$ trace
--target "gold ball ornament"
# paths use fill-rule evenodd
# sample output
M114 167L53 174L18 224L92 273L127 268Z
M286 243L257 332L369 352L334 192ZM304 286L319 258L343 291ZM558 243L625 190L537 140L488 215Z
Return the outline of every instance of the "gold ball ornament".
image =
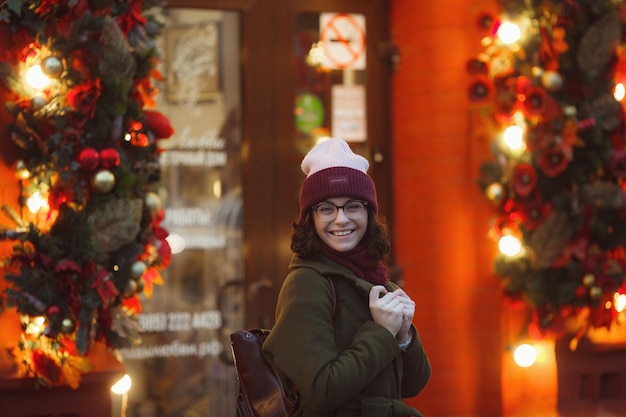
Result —
M137 291L137 286L138 288L137 282L133 280L128 280L125 286L123 293L124 296L128 298L128 297L132 297Z
M144 198L144 201L147 208L150 213L150 214L155 215L162 207L162 203L160 198L159 195L154 192L147 192Z
M601 298L603 291L602 293L602 288L597 286L594 286L590 288L589 292L592 299L597 299Z
M554 71L545 71L541 77L541 83L544 88L550 92L556 92L560 91L563 87L563 78L558 72Z
M143 279L138 279L140 280L136 281L137 285L136 289L136 293L142 293L144 289L145 285L145 283Z
M489 201L497 205L499 205L503 200L505 196L505 192L504 188L501 183L496 183L491 184L486 188L485 193Z
M63 71L63 63L59 57L53 56L48 56L42 60L41 65L42 70L45 75L51 78L59 78Z
M147 266L144 262L140 261L135 261L131 266L130 275L133 280L137 280L141 278L145 272L147 268Z
M583 278L583 284L588 287L590 287L594 284L595 280L595 278L594 274L588 273Z
M92 180L92 184L95 190L100 193L108 193L114 188L115 184L115 175L108 170L100 170L93 176Z
M15 171L16 178L23 180L30 178L31 174L29 170L28 170L24 161L22 160L18 160L16 164Z

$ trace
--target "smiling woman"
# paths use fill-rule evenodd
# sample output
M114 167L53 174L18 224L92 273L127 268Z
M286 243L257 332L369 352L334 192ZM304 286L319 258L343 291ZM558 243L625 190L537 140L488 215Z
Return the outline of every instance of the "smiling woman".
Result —
M268 358L288 384L294 384L301 392L301 416L388 416L393 408L393 416L422 416L419 412L404 403L403 398L416 396L430 379L431 367L414 325L415 303L404 290L389 280L384 260L390 251L387 227L379 216L375 184L367 173L369 161L353 152L343 139L331 138L319 142L303 159L301 168L307 176L302 184L300 194L300 215L293 225L291 248L294 254L290 266L291 271L282 285L276 310L276 322L263 347ZM331 277L340 303L340 308L334 309L334 292L323 277Z

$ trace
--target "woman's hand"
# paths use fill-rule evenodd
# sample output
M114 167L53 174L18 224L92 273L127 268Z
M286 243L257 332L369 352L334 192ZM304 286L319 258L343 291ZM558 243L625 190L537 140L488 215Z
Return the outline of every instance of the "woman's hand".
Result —
M397 335L397 339L400 344L404 343L409 339L411 326L414 317L415 311L415 302L401 289L397 289L394 293L403 304L402 317L402 324L400 329Z
M389 330L392 334L395 337L403 326L403 313L405 305L401 294L407 295L403 292L399 295L397 291L392 292L388 292L384 286L376 285L370 290L369 297L369 304L370 312L374 321Z

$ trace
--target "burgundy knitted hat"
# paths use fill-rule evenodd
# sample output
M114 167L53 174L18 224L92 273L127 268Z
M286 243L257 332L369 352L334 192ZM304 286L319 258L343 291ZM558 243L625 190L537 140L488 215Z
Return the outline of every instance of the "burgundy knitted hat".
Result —
M316 204L329 198L338 197L350 197L366 201L377 212L377 198L374 181L366 174L369 167L367 159L352 152L348 144L344 140L336 138L330 138L315 145L304 158L301 164L302 171L307 175L300 189L300 211L301 217Z

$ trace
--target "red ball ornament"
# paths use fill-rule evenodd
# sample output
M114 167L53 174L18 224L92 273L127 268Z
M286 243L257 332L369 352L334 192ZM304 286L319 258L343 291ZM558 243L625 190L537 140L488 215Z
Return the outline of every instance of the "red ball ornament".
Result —
M113 148L107 148L100 151L100 157L101 165L105 168L109 169L110 168L118 167L121 161L119 152Z
M578 286L575 291L575 297L579 299L581 299L586 298L589 293L589 289L585 286Z
M78 154L78 161L80 166L82 170L90 171L95 170L99 166L100 162L100 155L95 149L91 148L85 148Z
M55 315L60 313L60 308L57 306L53 305L48 308L47 313L49 315Z

